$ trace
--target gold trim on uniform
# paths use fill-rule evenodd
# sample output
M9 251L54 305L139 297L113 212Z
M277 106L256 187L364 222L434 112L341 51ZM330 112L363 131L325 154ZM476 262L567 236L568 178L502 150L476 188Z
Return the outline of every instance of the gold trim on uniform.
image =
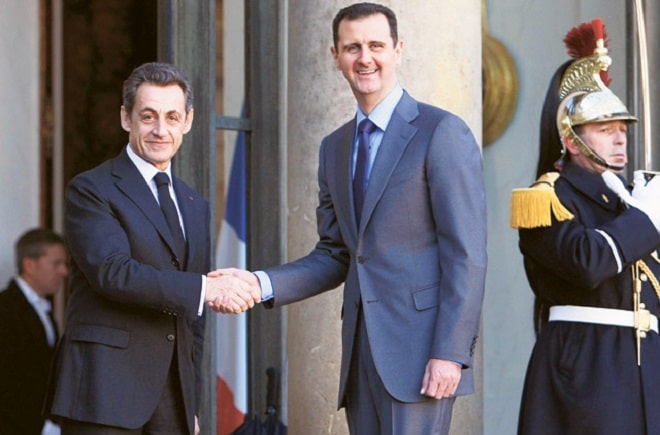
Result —
M537 181L528 188L522 188L514 189L511 194L511 204L510 225L513 229L546 227L551 226L553 215L556 221L561 221L573 219L574 215L562 204L557 196L554 188L555 182L561 175L557 172L548 172L539 177Z

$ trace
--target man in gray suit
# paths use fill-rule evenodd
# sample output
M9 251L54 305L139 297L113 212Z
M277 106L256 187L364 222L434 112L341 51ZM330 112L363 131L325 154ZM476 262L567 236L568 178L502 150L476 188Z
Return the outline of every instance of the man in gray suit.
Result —
M341 9L333 21L334 46L330 49L337 65L349 84L357 101L357 116L325 138L321 145L318 175L320 192L317 213L319 241L308 255L296 261L253 274L236 270L229 271L252 285L261 284L263 298L270 307L284 305L330 290L344 282L343 320L339 407L345 407L351 434L413 434L448 433L455 396L473 393L472 361L479 325L486 269L486 214L480 150L467 125L460 119L447 111L416 101L401 88L395 75L404 44L398 39L396 18L392 10L378 4L360 3Z

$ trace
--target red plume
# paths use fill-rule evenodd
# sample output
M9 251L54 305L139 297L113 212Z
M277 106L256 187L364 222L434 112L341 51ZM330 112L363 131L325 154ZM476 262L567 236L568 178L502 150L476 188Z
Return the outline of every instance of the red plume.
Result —
M566 35L563 40L566 46L569 56L575 59L578 59L594 55L594 51L596 48L596 41L602 38L606 48L608 44L607 35L602 19L595 19L591 22L585 22L576 27L572 28ZM606 71L601 71L600 76L605 85L608 86L611 81Z
M592 27L594 32L594 36L596 40L601 39L605 40L605 37L604 32L605 32L603 23L601 18L596 18L592 20Z

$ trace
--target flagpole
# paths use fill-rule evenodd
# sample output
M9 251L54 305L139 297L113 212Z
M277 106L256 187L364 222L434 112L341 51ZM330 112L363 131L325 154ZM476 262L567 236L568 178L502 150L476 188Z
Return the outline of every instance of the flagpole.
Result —
M639 52L641 105L642 109L641 120L643 132L643 166L645 170L649 171L653 169L653 157L652 140L650 95L649 90L649 73L647 43L646 30L642 0L634 0L635 11L635 15L637 26L637 32Z

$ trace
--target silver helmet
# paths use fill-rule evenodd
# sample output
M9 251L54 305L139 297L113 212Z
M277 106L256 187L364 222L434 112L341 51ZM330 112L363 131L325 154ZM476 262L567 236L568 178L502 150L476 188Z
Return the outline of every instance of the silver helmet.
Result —
M623 102L608 88L601 78L601 72L607 71L612 62L602 36L597 36L594 55L578 59L571 64L564 73L559 90L560 102L557 113L557 126L563 145L563 152L566 152L565 140L569 140L576 144L582 153L596 163L607 168L620 170L624 168L610 165L584 142L575 131L574 127L589 123L606 122L616 120L622 120L628 122L636 122L637 118L630 114ZM602 35L602 22L595 19L593 23L595 35ZM600 31L597 26L601 27Z

